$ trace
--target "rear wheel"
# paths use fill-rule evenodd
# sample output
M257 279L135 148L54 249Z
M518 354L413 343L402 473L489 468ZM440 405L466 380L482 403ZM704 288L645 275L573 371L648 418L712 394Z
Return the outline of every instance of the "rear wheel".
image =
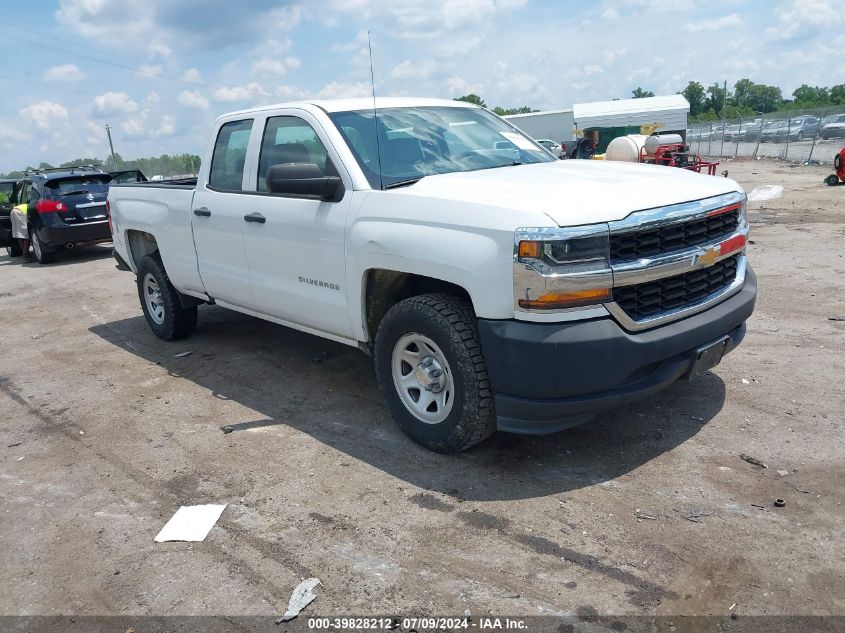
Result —
M45 245L39 239L37 229L30 229L30 238L34 254L37 260L41 264L48 264L54 262L56 257L56 252Z
M187 337L194 331L197 320L197 306L182 307L178 292L171 283L157 254L143 257L138 266L137 279L138 294L143 312L149 326L156 335L165 340L173 340Z
M443 294L428 294L410 298L400 302L390 309L380 324L376 338L375 353L376 370L381 391L396 422L413 440L437 452L452 453L464 450L486 439L496 428L494 400L478 335L476 318L469 303L465 299Z

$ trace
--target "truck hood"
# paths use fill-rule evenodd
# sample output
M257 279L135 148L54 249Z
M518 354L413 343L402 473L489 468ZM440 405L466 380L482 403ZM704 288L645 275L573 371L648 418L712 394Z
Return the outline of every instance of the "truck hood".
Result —
M611 161L587 160L564 160L551 162L429 176L406 188L394 190L416 196L436 198L526 212L543 213L559 226L573 226L618 220L636 211L706 198L743 189L735 182L727 178L703 175L680 168Z

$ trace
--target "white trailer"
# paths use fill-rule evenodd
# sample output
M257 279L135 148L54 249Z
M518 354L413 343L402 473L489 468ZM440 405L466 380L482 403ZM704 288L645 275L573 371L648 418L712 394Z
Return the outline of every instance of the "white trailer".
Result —
M559 143L566 143L570 150L575 139L574 134L574 118L572 109L562 109L549 111L510 115L503 117L533 139L549 139Z

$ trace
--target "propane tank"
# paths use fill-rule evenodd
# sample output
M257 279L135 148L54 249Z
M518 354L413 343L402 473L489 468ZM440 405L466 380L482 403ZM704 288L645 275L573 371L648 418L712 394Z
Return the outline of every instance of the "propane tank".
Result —
M647 137L644 144L647 154L655 154L660 146L684 144L683 138L678 134L665 134L663 135L654 135Z
M605 160L629 162L639 162L641 150L648 136L644 135L632 134L613 139L608 146L605 155Z

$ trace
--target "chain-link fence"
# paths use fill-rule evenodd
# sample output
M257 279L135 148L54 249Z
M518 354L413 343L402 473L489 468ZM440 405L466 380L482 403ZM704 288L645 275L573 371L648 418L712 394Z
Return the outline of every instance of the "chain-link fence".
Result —
M714 157L771 157L803 163L831 164L834 157L845 144L845 104L832 107L775 112L737 119L721 120L691 125L687 132L687 142L691 150L703 156Z

